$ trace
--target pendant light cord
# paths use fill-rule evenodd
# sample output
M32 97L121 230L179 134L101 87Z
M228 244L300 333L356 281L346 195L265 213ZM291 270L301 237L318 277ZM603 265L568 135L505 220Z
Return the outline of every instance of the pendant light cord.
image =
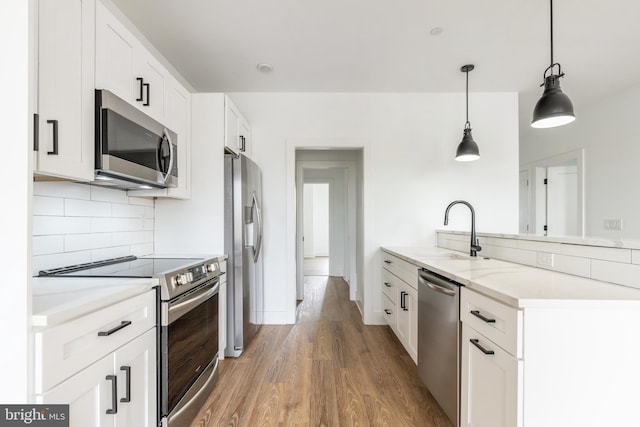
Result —
M554 63L553 56L554 58L553 51L553 44L554 46L553 39L553 0L550 0L550 40L551 44L550 55L551 62L550 63L552 68Z
M468 96L468 80L469 70L467 70L466 73L466 118L465 129L468 128L470 128L470 124L468 118L469 114L468 113L469 109Z

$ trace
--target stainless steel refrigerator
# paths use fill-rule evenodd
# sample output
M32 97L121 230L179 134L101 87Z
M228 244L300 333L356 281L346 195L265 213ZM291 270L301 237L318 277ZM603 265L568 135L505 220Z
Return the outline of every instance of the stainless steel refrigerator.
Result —
M263 301L264 297L263 284L262 238L263 234L262 209L262 174L257 164L244 155L235 156L230 154L225 154L224 172L225 182L225 251L228 255L227 277L227 346L225 350L225 357L238 357L250 342L263 322Z

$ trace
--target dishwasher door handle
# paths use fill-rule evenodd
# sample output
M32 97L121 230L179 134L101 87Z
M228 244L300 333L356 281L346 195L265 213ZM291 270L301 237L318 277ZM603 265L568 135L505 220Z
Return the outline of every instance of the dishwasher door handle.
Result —
M420 281L421 283L438 292L444 294L448 296L455 296L456 292L447 288L434 284L425 280L424 278L420 277Z

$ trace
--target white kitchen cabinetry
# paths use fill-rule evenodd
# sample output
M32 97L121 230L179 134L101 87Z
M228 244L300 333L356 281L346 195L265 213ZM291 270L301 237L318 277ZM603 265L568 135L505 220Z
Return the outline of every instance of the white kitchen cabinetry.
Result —
M417 267L401 259L382 251L383 267L382 273L383 305L384 317L413 360L417 363L417 328L418 324L417 311L418 307L417 288Z
M34 119L34 174L84 181L92 181L94 174L94 98L95 0L39 0L37 4L38 12L38 23L34 26L37 32L37 104Z
M174 188L147 190L131 190L127 192L132 196L147 197L157 197L181 199L190 199L191 193L191 95L175 78L171 78L168 94L168 115L167 122L170 129L178 135L178 151L177 155L178 167L178 186Z
M523 375L522 346L522 311L510 307L463 287L461 291L460 316L462 323L461 358L461 427L513 427L522 426Z
M155 426L157 422L156 319L156 294L153 290L62 324L35 331L36 367L36 403L70 404L70 426L105 426L124 427Z
M167 92L171 85L170 81L171 75L124 25L98 0L95 19L96 24L95 86L99 89L107 89L136 107L161 123L166 123L167 115Z
M228 96L225 96L225 147L237 155L241 153L249 157L250 157L251 143L250 127L248 123Z

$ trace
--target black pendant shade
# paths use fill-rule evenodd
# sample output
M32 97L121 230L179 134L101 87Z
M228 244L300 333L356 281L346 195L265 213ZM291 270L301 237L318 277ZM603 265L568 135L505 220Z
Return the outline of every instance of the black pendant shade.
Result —
M553 56L553 0L550 0L550 23L551 59L550 66L544 71L544 91L542 96L534 107L533 118L531 126L535 128L546 128L559 126L567 124L575 120L575 116L572 103L568 96L561 91L559 80L564 76L559 63L554 63ZM553 72L557 66L557 73Z
M455 160L460 161L473 161L480 158L478 145L472 138L470 123L468 119L468 73L474 69L474 65L469 64L461 67L460 71L466 73L466 121L462 139L457 148Z
M471 132L471 128L464 128L463 138L457 148L456 157L455 159L458 161L471 161L479 159L479 149L477 144L473 139Z
M572 102L566 94L562 92L559 82L560 75L551 74L545 78L545 88L542 96L538 101L535 106L533 114L533 120L531 126L535 128L544 128L560 126L574 121L575 117Z

